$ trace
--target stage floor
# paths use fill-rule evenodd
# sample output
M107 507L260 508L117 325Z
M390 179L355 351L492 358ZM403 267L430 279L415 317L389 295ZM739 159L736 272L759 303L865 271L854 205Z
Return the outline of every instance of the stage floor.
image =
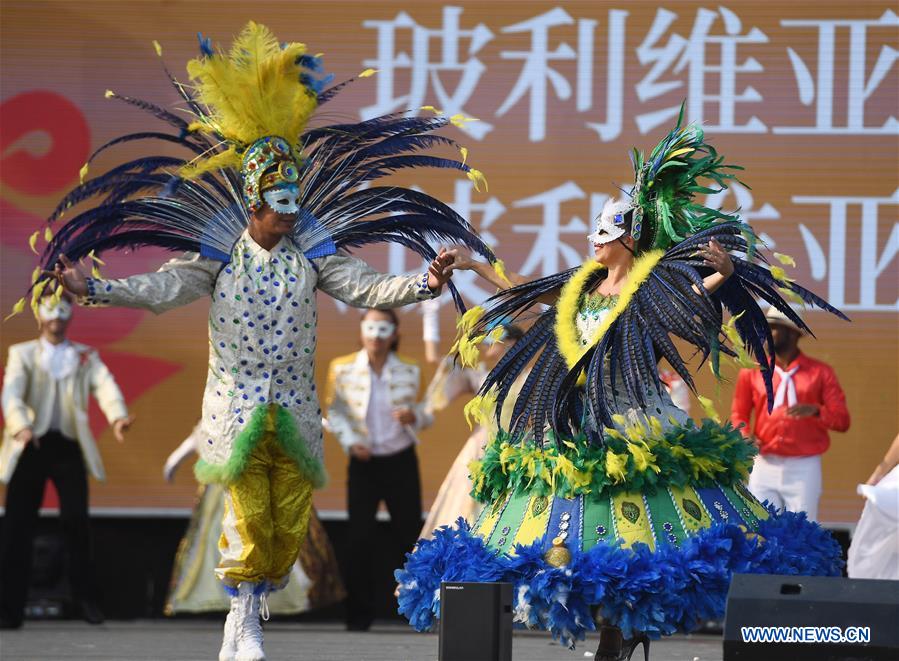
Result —
M148 620L129 622L111 622L98 627L72 621L57 622L28 621L21 630L0 632L0 659L22 661L125 660L156 661L205 661L216 657L221 638L220 626L211 621ZM270 661L302 660L315 661L437 661L437 634L416 634L404 626L393 624L375 625L368 633L348 633L337 624L298 624L281 621L266 624L265 649ZM697 635L689 637L680 636L651 643L652 659L668 661L718 661L722 659L722 640L716 636ZM570 651L551 641L547 635L533 632L516 632L513 645L515 661L545 661L590 659L595 648L589 640ZM633 658L642 660L642 653L638 649Z

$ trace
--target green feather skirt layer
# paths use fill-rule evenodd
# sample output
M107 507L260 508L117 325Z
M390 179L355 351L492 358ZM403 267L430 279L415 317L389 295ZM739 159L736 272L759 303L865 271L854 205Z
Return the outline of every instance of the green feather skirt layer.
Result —
M293 419L287 411L280 407L270 409L265 406L259 406L253 412L249 422L235 439L229 459L223 464L212 464L201 459L195 464L194 473L200 483L213 483L230 484L240 477L247 465L252 452L267 430L269 411L274 410L274 432L281 447L287 456L296 463L301 473L312 482L315 488L320 488L328 481L322 463L311 455L306 443L300 434Z

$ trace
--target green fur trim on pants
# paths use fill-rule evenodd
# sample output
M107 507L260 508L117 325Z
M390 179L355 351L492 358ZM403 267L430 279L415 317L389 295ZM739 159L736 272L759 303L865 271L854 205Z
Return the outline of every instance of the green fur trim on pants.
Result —
M194 465L194 472L198 481L205 484L212 483L230 484L239 478L245 469L253 450L266 432L266 420L269 409L265 406L259 406L253 412L249 422L235 439L229 459L223 464L212 464L201 459ZM322 463L310 454L306 443L300 435L293 419L285 409L279 406L276 410L275 435L282 449L296 464L300 471L317 489L327 484L327 477Z

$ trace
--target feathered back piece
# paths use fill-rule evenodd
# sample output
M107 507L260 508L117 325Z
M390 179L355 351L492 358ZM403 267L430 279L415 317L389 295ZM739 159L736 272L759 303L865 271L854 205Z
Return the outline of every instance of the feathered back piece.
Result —
M844 314L810 291L797 284L767 258L751 228L733 215L701 205L693 196L719 191L697 183L704 178L725 189L737 166L725 165L697 125L681 126L683 111L676 127L653 150L648 159L634 151L635 180L629 208L609 202L591 239L598 244L618 237L628 222L639 249L626 283L591 338L581 337L575 322L585 298L607 276L606 268L591 259L581 266L505 290L463 316L457 350L463 361L476 355L471 346L486 337L492 325L507 317L515 321L548 295L558 295L557 302L540 313L524 336L507 351L484 381L478 398L494 406L497 417L516 380L529 370L515 400L509 431L515 441L527 437L542 445L549 429L558 445L582 430L593 442L602 443L602 426L613 426L616 415L632 408L644 409L663 394L664 387L659 378L658 363L663 357L695 393L695 384L675 339L692 347L718 376L721 353L734 359L743 367L759 367L766 386L769 405L773 402L774 344L760 300L774 307L805 331L812 332L785 299L817 307L846 320ZM715 271L706 264L699 250L714 239L729 253L735 271L715 292L706 290L703 279ZM782 264L793 263L790 257L773 253Z
M233 44L229 53L211 51L208 41L201 41L202 55L188 62L187 71L195 86L195 98L202 109L188 130L202 132L229 143L229 149L194 161L182 171L185 176L195 177L204 172L226 167L240 168L243 152L256 141L267 136L283 137L297 150L297 142L318 105L316 92L303 83L310 79L308 70L316 66L315 59L306 56L306 46L301 43L281 44L265 26L250 21ZM298 151L293 155L298 162L301 156Z
M297 176L300 209L292 238L310 259L374 243L397 242L428 261L437 255L432 243L460 244L498 265L497 259L466 220L445 204L427 193L382 181L394 172L425 167L463 172L478 187L486 182L482 174L465 162L467 151L449 138L435 133L451 122L451 117L415 117L401 112L364 121L304 129L314 108L333 99L351 80L323 90L330 77L312 75L321 71L320 61L305 54L305 48L296 43L280 48L266 28L250 23L227 56L215 54L208 39L200 38L201 58L190 63L192 75L197 79L199 96L165 70L180 99L194 121L190 123L175 112L153 103L108 91L105 96L145 111L171 130L151 130L119 136L98 147L81 170L82 183L66 195L48 218L48 227L36 230L30 242L33 251L41 234L48 243L32 279L32 294L39 294L48 284L40 269L53 270L62 253L74 261L89 258L98 263L103 251L159 247L174 251L191 251L227 263L235 242L248 225L250 210L239 156L247 141L262 145L261 133L278 133L302 159ZM183 148L183 156L152 154L126 162L93 179L86 179L90 163L99 154L119 144L145 140ZM63 215L76 206L85 209L60 224ZM465 308L452 282L448 285L459 309ZM434 148L454 150L449 156L432 154ZM24 297L14 306L17 313L25 308ZM275 150L271 150L271 161L278 166ZM358 76L367 77L375 72L368 70Z
M676 127L653 149L648 158L635 149L632 158L636 181L629 195L635 208L631 232L639 247L644 250L665 249L704 229L719 221L738 220L739 216L706 207L694 198L699 194L710 194L727 187L727 181L736 179L733 170L743 170L738 166L725 164L723 159L711 145L705 142L703 130L694 122L683 127L683 106ZM700 183L703 178L715 183L719 188L711 188Z

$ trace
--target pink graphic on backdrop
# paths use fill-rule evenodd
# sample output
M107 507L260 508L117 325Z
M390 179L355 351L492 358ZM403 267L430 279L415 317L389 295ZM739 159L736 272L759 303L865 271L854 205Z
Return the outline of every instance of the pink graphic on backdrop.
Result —
M90 127L80 110L71 100L54 92L35 90L19 94L3 102L0 112L0 179L5 187L25 195L47 197L56 200L77 180L78 173L90 152ZM183 367L179 364L133 353L110 351L103 347L128 337L140 323L144 312L118 308L78 313L74 318L70 333L73 339L87 343L99 349L104 361L113 373L127 401L132 403L152 388L163 383ZM0 205L1 228L0 239L3 251L28 252L27 238L46 223L43 219L2 198ZM145 271L160 260L158 250L129 255L127 262L133 272ZM93 433L99 436L109 427L96 402L92 402L90 419ZM36 153L26 148L24 140L39 132L50 140L46 151ZM45 492L44 507L57 507L59 498L50 485ZM29 272L20 275L22 292L27 288Z

